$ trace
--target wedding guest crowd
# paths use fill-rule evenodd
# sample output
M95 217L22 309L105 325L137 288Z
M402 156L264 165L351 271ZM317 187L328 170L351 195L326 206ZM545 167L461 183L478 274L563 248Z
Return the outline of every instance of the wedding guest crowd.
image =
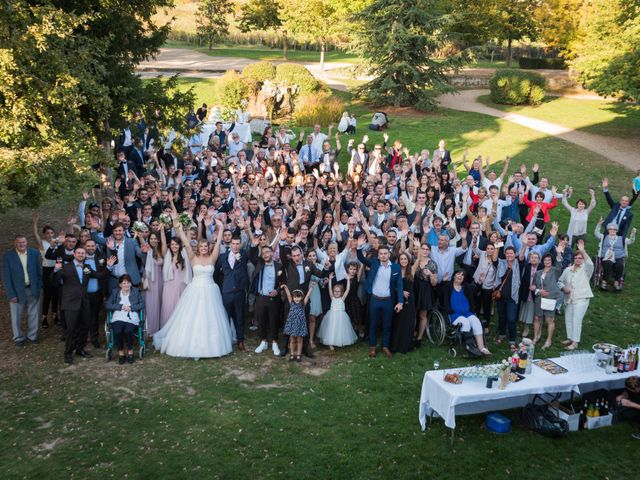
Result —
M590 282L594 269L600 289L623 290L628 247L635 239L632 206L639 193L613 200L607 178L602 181L603 196L612 211L595 225L594 262L586 251L589 217L596 204L595 192L576 200L572 186L559 191L539 165L512 167L508 156L499 172L494 171L490 158L477 157L467 164L467 152L457 164L443 139L433 151L411 152L399 139L371 145L366 134L359 143L350 138L343 152L341 135L355 135L356 119L345 112L334 138L317 124L310 133L296 135L285 126L264 129L261 139L245 145L232 125L226 130L220 121L206 139L194 134L184 146L149 129L139 114L119 138L112 177L91 192L86 192L57 235L51 225L38 226L39 216L33 217L34 249L21 234L3 260L3 280L10 303L14 341L18 347L37 341L39 328L63 328L65 362L73 363L73 355L92 356L85 347L90 342L95 352L104 347L105 309L110 312L119 363L132 363L136 327L141 321L164 353L196 358L227 355L229 338L243 352L254 339L247 331L255 331L255 354L273 353L297 361L324 345L332 349L367 341L372 359L381 351L387 357L423 346L430 311L439 308L450 322L473 335L482 354L490 355L491 341L515 347L520 334L541 341L544 321L548 330L542 349L550 348L559 329L556 320L564 307L566 348L575 349L580 344L583 319L593 296ZM554 218L559 202L570 212L569 224L561 227ZM193 346L206 335L225 337L225 344ZM188 118L196 126L207 118L206 104ZM214 327L204 327L209 310L225 321ZM28 311L28 329L25 335L20 316ZM197 297L213 291L204 304Z

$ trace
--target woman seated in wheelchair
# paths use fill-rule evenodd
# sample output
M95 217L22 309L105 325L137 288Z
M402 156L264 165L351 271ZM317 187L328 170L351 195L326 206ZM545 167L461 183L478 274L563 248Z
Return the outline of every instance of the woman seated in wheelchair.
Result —
M452 281L448 282L444 285L444 306L453 325L460 325L462 333L471 332L473 334L480 352L484 355L491 355L491 353L486 347L484 343L483 332L483 327L479 319L472 311L474 303L472 286L468 283L464 283L465 275L464 271L460 270L454 273Z
M139 312L144 309L144 300L141 293L137 288L132 286L131 276L125 274L119 277L119 288L112 291L111 294L105 304L105 308L112 312L111 327L113 331L115 346L118 350L118 363L122 365L126 361L131 365L134 361L133 344L136 331L140 322ZM125 341L127 348L126 356L125 358L124 345Z

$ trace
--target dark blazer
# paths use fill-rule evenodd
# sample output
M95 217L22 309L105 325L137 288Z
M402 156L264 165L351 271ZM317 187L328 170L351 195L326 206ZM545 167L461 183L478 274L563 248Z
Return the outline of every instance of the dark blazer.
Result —
M138 265L137 258L141 261L145 261L145 256L136 240L131 238L125 237L124 242L125 254L125 263L126 273L131 276L132 282L135 285L139 284L141 280L140 270ZM106 241L102 233L94 232L91 233L92 239L98 244L106 247ZM106 248L106 256L108 257L113 255L117 256L117 251Z
M259 283L265 264L263 259L258 256L258 247L252 247L249 251L249 260L256 266L251 277L250 288L250 292L254 294L258 294ZM273 261L276 273L275 289L279 291L279 287L284 283L285 278L283 265L279 262Z
M404 304L405 301L403 293L403 282L400 265L396 263L391 263L390 287L391 297L393 298L397 298L397 303ZM381 263L378 259L370 259L366 258L361 249L357 249L358 260L366 266L370 268L370 272L367 276L366 285L366 290L368 294L372 294L374 280Z
M131 309L134 311L140 311L144 309L145 305L144 299L141 293L137 288L132 286L130 292L129 296L129 300L131 304ZM120 302L120 288L118 288L113 290L105 302L105 309L112 311L117 311L122 309L122 305Z
M62 290L60 302L61 310L80 310L83 304L89 306L89 298L87 289L90 278L98 278L98 274L85 263L83 278L81 283L76 270L75 262L70 262L63 265L61 269L51 274L51 280L53 284L58 284L62 280Z
M286 278L285 282L291 293L296 289L301 289L305 295L309 287L310 280L312 275L315 275L316 277L323 278L327 276L329 272L318 269L313 263L303 260L302 265L304 269L304 280L301 284L296 264L295 265L291 260L289 255L288 255L284 245L280 244L280 260L282 261Z
M633 214L630 208L638 197L635 193L621 219L618 234L624 238L626 238L633 219ZM608 190L603 192L608 203L611 209L603 224L605 227L610 223L614 222L621 208L619 202L614 202Z
M520 274L521 272L520 290L519 297L522 302L526 302L526 300L530 291L531 281L531 265L528 261L523 265L521 262L521 267ZM542 263L540 263L537 268L538 273L543 267ZM535 275L534 277L534 285L535 283Z
M478 238L478 244L477 248L482 251L486 250L486 246L488 242L487 238L480 234ZM467 253L466 252L456 257L459 264L463 266L464 259ZM472 243L472 234L469 232L467 232L467 244L470 250L471 249ZM473 259L473 251L472 254L472 265L474 268L478 266L479 259ZM457 244L458 248L462 244L462 240L459 240Z
M45 258L49 260L55 260L59 257L63 259L63 263L67 263L73 260L73 254L67 254L63 244L55 246L50 246L45 253Z
M247 290L249 286L249 279L247 267L248 257L246 252L242 251L240 253L240 259L235 261L233 269L231 267L229 263L229 255L233 253L229 249L228 251L220 255L217 261L216 270L222 272L223 276L222 288L221 289L223 295Z
M3 257L2 274L4 286L7 294L7 299L17 298L20 304L26 303L26 290L23 267L16 250L13 249L6 252ZM27 271L29 278L31 291L35 297L39 296L42 283L41 254L37 249L31 248L27 248Z
M443 282L442 286L444 294L443 297L443 307L448 314L452 314L453 312L451 305L451 298L453 290L453 281L446 281L448 282ZM463 292L469 304L469 309L471 313L475 313L475 302L473 298L473 288L471 284L467 283L463 283Z

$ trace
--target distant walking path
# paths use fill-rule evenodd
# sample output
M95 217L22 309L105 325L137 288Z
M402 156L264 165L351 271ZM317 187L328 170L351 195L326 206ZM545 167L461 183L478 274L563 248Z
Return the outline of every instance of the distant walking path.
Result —
M438 98L441 106L455 110L479 113L499 118L549 135L558 137L601 155L632 170L640 169L640 145L637 139L630 139L616 138L583 132L552 123L514 113L502 111L477 102L478 96L490 94L489 90L463 90L458 94L451 94L443 95Z

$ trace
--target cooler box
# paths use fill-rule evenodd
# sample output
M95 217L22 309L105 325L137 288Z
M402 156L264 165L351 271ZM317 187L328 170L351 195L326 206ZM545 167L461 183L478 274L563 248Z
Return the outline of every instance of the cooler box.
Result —
M510 420L506 417L500 414L496 413L489 413L486 418L486 422L487 428L491 431L498 433L506 433L510 431Z
M557 410L558 417L567 421L569 425L569 431L573 432L574 431L578 431L579 429L580 414L571 412L570 410L565 407L561 405Z

